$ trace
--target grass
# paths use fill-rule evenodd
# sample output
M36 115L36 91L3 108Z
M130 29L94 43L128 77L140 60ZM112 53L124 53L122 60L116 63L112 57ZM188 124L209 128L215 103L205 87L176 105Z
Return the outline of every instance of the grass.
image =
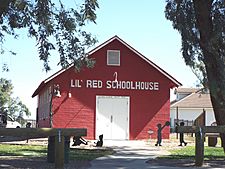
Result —
M188 146L180 149L176 149L170 150L171 155L163 156L159 157L159 158L168 159L194 159L195 157L195 147L193 146ZM225 158L225 154L224 153L223 148L219 147L205 147L204 150L204 160L216 160L223 159Z
M97 158L100 157L113 154L115 152L111 149L70 149L70 159L77 160L89 160L89 161Z
M42 146L26 145L14 145L4 144L0 144L0 156L22 156L27 157L25 156L36 157L42 157L47 155L47 148L46 146Z
M4 144L0 144L0 156L13 156L32 157L47 157L47 146L28 145L14 145ZM92 160L99 157L109 155L114 153L113 150L109 149L70 149L69 156L71 161L72 160Z

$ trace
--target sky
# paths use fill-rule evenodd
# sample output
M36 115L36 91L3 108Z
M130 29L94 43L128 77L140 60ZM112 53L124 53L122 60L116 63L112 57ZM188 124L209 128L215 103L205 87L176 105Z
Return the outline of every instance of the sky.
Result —
M97 11L97 24L89 23L85 29L95 35L98 40L97 46L114 36L117 35L135 49L141 53L163 69L177 80L182 83L183 87L195 87L197 83L197 79L188 66L186 66L181 53L181 36L172 26L172 22L166 20L164 12L166 3L165 0L143 0L139 1L123 0L98 0L100 8ZM32 114L29 118L35 119L36 115L37 102L37 98L30 97L41 82L62 68L57 65L59 58L58 52L53 52L50 58L50 65L52 70L46 73L43 66L43 62L39 60L36 44L33 39L29 39L23 31L21 31L21 35L19 39L8 38L4 45L6 50L12 50L18 54L14 56L8 54L0 55L0 67L6 62L11 70L8 72L4 72L0 71L0 76L11 80L14 87L14 95L20 98L24 104L28 107ZM75 8L79 0L61 0L67 5Z

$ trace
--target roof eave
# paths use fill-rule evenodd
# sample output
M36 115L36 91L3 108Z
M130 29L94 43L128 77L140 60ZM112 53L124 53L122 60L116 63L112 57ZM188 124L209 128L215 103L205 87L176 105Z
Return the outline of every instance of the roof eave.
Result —
M42 81L41 83L35 91L32 96L32 98L33 98L39 94L39 93L45 85L46 84L45 81Z

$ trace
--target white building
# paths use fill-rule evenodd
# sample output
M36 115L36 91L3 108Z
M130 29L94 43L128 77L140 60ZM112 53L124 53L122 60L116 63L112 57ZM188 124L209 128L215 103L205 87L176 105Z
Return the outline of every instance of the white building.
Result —
M171 124L171 128L174 128L176 122L184 121L186 126L187 125L192 125L198 120L196 119L203 121L200 123L207 126L211 126L212 123L215 122L215 118L213 109L210 98L210 95L208 91L203 91L202 89L190 88L179 88L175 90L176 98L176 100L171 102L170 114Z

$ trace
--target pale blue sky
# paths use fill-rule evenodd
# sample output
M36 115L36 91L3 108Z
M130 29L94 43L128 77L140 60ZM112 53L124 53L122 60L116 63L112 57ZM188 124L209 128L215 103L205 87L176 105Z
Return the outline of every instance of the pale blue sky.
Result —
M99 4L100 8L97 11L97 25L91 23L85 28L90 32L97 37L98 41L97 46L115 35L117 35L130 45L163 69L182 83L184 87L195 87L196 81L197 80L195 76L185 64L180 51L181 47L181 43L180 36L177 31L172 28L172 23L166 20L164 15L165 1L163 0L143 0L139 1L123 0L99 0ZM60 69L61 68L56 66L59 59L58 55L55 51L52 55L50 64L53 70L47 73L43 69L43 63L39 60L37 50L35 46L35 41L28 38L24 34L18 40L8 39L6 45L8 50L13 49L17 54L16 56L0 55L0 65L7 62L10 68L10 72L0 72L0 77L5 77L11 80L14 86L14 95L19 97L28 107L32 113L31 118L35 118L35 113L37 105L37 98L31 98L31 96L42 80L48 77ZM75 6L75 0L63 0L71 6Z

